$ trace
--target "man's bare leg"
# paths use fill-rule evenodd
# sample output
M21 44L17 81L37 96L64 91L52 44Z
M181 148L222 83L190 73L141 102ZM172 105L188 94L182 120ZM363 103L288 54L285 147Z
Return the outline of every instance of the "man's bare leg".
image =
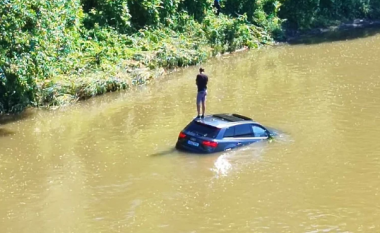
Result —
M205 114L206 104L204 100L202 103L202 116L206 115Z

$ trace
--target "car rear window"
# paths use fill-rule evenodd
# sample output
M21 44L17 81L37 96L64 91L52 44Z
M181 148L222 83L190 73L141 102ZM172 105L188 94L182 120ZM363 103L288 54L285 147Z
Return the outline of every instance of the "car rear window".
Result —
M212 138L216 138L220 130L221 129L194 121L187 126L185 130L196 134L199 136Z

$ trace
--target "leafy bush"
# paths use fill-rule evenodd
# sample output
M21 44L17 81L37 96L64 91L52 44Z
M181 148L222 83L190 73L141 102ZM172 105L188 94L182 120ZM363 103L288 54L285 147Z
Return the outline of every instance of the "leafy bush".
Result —
M84 25L88 28L93 28L95 24L102 26L110 26L114 27L122 32L126 32L131 29L131 16L130 11L128 5L128 1L124 0L82 0L81 2L83 5L83 9L86 14L84 21Z
M12 1L4 0L0 6L1 17L0 24L0 64L2 80L0 84L0 100L3 111L15 112L20 110L27 105L33 102L33 98L35 90L35 80L40 79L47 79L59 73L63 73L68 71L75 67L75 63L71 61L68 54L74 52L77 42L80 37L79 30L80 24L80 20L82 16L79 2L65 0L49 1L41 0L30 2L19 0Z
M357 18L380 18L380 1L378 0L371 1L363 0L349 0L351 1L343 0L283 0L283 8L279 14L280 18L287 18L287 26L296 29L307 29L313 27L325 26L337 20L347 20Z
M34 91L34 83L32 79L26 76L24 71L28 69L28 58L24 58L26 59L21 59L9 61L4 65L0 69L0 113L10 112L12 113L19 112L25 108L33 99Z

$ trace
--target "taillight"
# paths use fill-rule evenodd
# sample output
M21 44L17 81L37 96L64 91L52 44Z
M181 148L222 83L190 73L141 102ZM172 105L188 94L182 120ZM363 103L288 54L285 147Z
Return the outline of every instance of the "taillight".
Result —
M212 147L212 148L216 148L218 144L217 142L211 141L204 141L201 143L205 146Z
M181 132L180 133L178 137L181 138L185 138L187 135Z

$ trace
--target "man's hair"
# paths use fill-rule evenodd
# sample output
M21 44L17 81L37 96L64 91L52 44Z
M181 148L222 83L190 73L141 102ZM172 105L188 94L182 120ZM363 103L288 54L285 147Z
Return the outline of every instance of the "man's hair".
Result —
M205 71L204 68L200 67L199 70L200 72L204 72Z

